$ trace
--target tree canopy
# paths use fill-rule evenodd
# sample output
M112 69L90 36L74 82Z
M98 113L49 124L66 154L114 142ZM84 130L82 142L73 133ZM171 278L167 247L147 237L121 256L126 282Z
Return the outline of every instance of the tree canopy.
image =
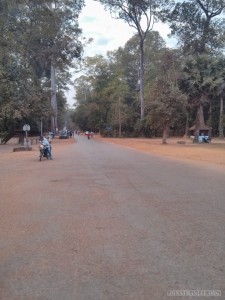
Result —
M141 119L143 122L144 118L145 105L144 96L144 90L145 82L144 78L145 74L145 52L144 45L148 32L153 29L154 22L157 20L158 12L163 4L164 7L165 5L164 1L160 0L143 0L139 1L133 0L98 0L98 2L102 3L106 9L110 11L112 16L115 18L124 20L127 24L137 30L137 35L139 39L139 50L140 48L139 57L139 63L138 67L139 73L140 99L140 112Z
M27 1L23 0L17 1L5 0L1 0L0 7L0 77L1 81L0 88L0 127L2 131L6 131L16 129L21 129L21 124L28 121L33 124L32 128L38 130L38 126L40 118L44 118L49 119L52 109L50 105L50 73L51 63L53 62L57 70L57 83L60 88L61 93L66 86L65 81L68 82L71 76L68 71L72 64L74 59L79 59L82 53L82 44L80 40L81 30L78 25L78 16L84 4L82 0L72 1L34 0Z

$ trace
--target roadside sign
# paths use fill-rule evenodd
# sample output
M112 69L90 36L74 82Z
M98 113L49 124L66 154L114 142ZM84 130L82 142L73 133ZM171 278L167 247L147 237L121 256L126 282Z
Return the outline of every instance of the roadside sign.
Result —
M23 131L30 131L30 125L26 124L23 126Z

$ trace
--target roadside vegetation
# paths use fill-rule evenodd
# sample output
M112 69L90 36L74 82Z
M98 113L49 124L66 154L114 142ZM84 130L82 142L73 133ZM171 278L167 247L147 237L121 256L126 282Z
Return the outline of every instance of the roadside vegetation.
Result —
M78 16L84 4L84 1L42 0L0 0L0 131L2 134L2 142L4 143L17 132L22 131L23 125L28 123L34 132L40 132L40 123L42 123L44 130L51 130L56 128L51 128L51 119L57 117L58 127L61 127L64 123L64 117L67 107L65 93L71 77L69 70L73 65L74 60L80 59L82 53L83 45L80 38L81 32L78 23Z
M84 4L84 1L49 1L1 0L0 29L0 131L5 134L21 129L23 123L28 123L38 132L41 118L44 128L52 131L52 117L57 118L57 127L63 127L66 119L74 129L98 131L104 136L150 137L161 136L165 144L169 133L173 135L188 135L190 127L194 124L194 141L198 140L199 129L205 126L212 129L212 135L224 138L225 54L225 5L224 0L204 0L170 1L152 0L138 1L112 0L99 0L114 18L122 19L137 30L135 35L122 47L107 53L107 56L82 57L82 51L86 41L81 39L82 31L79 27L78 18ZM72 111L67 108L65 92L71 77L69 70L79 59L83 74L73 82L76 92L75 107ZM160 20L171 27L171 36L177 37L178 45L170 49L158 32L154 30L154 22ZM55 92L58 109L52 101L52 96ZM56 78L54 82L52 67L54 67ZM142 27L144 18L146 27Z

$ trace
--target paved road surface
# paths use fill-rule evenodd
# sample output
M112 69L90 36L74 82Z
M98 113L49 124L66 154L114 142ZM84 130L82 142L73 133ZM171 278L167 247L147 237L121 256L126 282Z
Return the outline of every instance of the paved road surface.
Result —
M195 165L150 155L95 140L88 140L83 136L79 136L76 143L72 143L60 148L54 147L55 160L38 162L35 151L30 153L21 161L18 154L10 163L1 165L1 265L0 271L1 289L0 300L160 300L178 298L168 296L169 290L221 290L222 297L209 297L205 299L225 299L225 170ZM11 187L4 176L6 171L11 177Z

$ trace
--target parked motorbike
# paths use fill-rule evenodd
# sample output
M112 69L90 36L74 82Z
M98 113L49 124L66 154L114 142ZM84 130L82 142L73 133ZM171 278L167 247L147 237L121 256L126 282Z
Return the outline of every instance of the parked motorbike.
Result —
M41 162L42 158L46 157L44 158L48 159L50 158L49 155L47 148L47 147L41 144L40 144L39 148L40 152L40 156L39 157Z

